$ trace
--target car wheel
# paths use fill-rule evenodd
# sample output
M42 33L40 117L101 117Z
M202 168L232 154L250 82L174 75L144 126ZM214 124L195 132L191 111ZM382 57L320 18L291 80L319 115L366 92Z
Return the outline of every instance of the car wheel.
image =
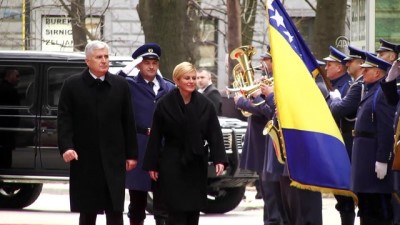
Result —
M18 183L0 183L0 208L21 209L30 205L38 198L41 192L43 184L38 184Z
M208 214L222 214L230 211L234 209L239 205L243 198L245 191L246 187L244 185L243 187L227 188L221 189L217 191L213 191L208 193L207 205L205 209L201 212Z

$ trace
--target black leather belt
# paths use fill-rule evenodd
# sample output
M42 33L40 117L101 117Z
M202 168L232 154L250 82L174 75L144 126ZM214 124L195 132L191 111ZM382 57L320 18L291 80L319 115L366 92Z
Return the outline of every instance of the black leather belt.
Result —
M137 133L138 133L149 136L151 132L151 128L145 128L138 126L136 126L136 129Z
M367 132L354 130L352 132L352 136L355 137L361 137L370 138L374 138L376 137L375 133L369 132Z

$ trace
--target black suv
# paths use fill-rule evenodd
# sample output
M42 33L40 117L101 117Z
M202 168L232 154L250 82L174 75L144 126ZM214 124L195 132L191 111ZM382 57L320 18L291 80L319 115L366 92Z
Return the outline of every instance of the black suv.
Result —
M57 132L56 128L57 116L57 106L61 88L64 80L68 77L83 71L86 66L83 53L50 53L27 51L0 51L0 75L2 79L0 83L0 208L22 208L30 205L37 199L42 189L43 183L56 182L68 183L69 168L60 155L57 146ZM246 129L247 123L236 119L220 117L220 122L223 133L226 151L229 158L229 167L223 176L216 177L213 167L209 169L209 203L205 213L225 213L235 208L240 202L243 197L246 185L255 181L258 177L254 173L238 169L239 157L241 151L242 139ZM110 61L110 71L115 72L122 68L130 58L112 57ZM8 82L3 81L9 71L17 71L20 79ZM151 211L151 196L149 196L149 211Z

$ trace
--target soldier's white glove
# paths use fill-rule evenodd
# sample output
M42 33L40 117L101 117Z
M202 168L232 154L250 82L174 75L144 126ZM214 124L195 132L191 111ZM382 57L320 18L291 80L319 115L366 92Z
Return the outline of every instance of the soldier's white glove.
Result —
M336 88L335 90L330 92L330 97L332 100L337 99L341 99L341 94Z
M397 78L400 74L400 63L397 59L392 65L385 80L387 82L389 82Z
M387 163L383 163L376 161L375 166L375 172L377 173L377 177L378 179L382 179L386 176L387 172L387 168L388 164Z
M143 58L142 57L138 57L138 58L133 60L133 61L128 63L121 71L125 73L127 75L132 75L130 74L133 70L139 63L143 61Z

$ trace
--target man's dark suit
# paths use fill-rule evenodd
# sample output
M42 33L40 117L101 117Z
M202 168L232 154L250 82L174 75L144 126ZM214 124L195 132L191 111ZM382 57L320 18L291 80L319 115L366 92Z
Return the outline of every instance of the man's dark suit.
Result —
M209 99L210 99L213 104L215 109L216 109L217 115L221 115L222 109L221 111L222 105L222 98L220 93L216 87L212 84L208 85L203 92L204 96L205 96Z

